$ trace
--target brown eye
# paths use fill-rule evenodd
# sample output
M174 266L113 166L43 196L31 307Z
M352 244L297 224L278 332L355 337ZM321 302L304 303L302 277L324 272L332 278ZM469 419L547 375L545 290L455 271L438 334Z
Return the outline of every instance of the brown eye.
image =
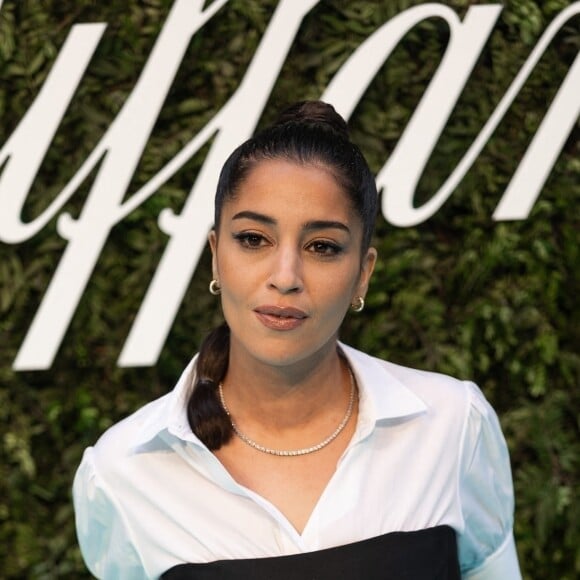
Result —
M235 234L234 237L242 247L252 249L256 249L261 247L266 243L266 239L260 234L252 232L242 232L244 233Z
M337 255L342 252L342 247L335 243L329 241L319 240L311 243L308 247L309 251L322 256L327 256L329 257Z

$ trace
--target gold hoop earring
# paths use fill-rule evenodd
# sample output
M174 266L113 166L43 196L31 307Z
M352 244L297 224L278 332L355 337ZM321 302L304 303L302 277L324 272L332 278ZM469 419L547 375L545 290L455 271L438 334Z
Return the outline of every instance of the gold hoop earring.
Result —
M356 296L351 304L351 307L352 311L357 313L362 311L363 310L365 305L365 301L363 297L361 296Z
M212 295L216 296L221 294L221 288L218 283L217 279L212 279L210 283L209 284L209 291Z

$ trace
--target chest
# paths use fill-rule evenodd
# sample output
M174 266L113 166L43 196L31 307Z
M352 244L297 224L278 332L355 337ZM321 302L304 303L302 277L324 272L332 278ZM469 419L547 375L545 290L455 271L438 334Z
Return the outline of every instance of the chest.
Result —
M237 438L214 454L189 446L175 446L175 453L155 454L155 461L149 462L150 454L141 455L129 473L135 480L134 491L144 479L156 483L144 493L132 493L121 500L131 508L126 515L131 526L142 529L149 539L144 550L149 561L164 564L154 570L159 574L176 562L211 562L224 559L259 558L293 554L344 544L394 531L419 530L445 523L459 530L463 520L456 490L457 475L453 469L447 469L441 455L434 452L428 437L408 438L402 429L376 429L371 437L349 436L336 449L331 446L301 458L281 458L255 453ZM172 474L170 486L165 474ZM156 520L160 525L150 526Z
M334 441L326 447L313 453L300 456L283 457L266 454L249 447L237 438L215 454L236 482L258 494L276 507L299 533L302 533L312 513L336 471L338 463L347 446L352 435L351 429L347 429Z

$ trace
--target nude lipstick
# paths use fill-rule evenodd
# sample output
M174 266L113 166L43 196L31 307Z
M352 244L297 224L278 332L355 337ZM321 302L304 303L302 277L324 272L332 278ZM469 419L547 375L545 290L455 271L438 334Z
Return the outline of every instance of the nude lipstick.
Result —
M259 321L268 328L281 331L287 331L295 329L302 325L308 317L306 313L296 308L266 305L257 307L254 311Z

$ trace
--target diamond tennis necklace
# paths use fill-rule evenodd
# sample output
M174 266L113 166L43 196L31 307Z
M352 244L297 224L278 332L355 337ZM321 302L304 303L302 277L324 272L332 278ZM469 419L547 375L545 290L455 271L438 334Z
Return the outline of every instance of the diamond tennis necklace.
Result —
M354 406L354 402L356 389L354 377L352 372L349 367L349 372L351 388L348 407L345 415L340 423L333 433L321 442L315 445L306 448L291 450L282 450L272 449L261 445L250 438L239 430L236 424L233 420L226 404L224 397L222 383L219 384L219 395L222 407L228 416L234 433L245 443L251 447L261 452L272 455L279 456L299 456L309 454L317 451L323 448L333 441L343 430L351 417Z

